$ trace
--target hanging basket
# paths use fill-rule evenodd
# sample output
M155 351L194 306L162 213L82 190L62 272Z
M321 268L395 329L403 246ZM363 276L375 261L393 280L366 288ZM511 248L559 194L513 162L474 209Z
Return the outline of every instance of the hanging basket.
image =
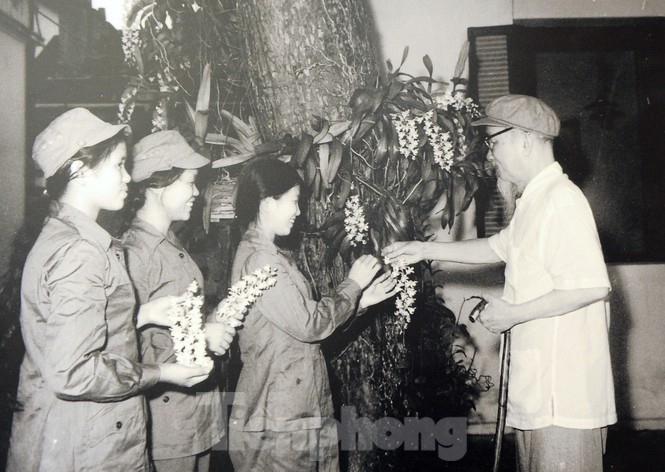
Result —
M213 222L218 222L224 220L234 219L235 215L235 211L233 206L234 196L234 191L236 183L236 177L226 177L215 182L212 185L210 221Z

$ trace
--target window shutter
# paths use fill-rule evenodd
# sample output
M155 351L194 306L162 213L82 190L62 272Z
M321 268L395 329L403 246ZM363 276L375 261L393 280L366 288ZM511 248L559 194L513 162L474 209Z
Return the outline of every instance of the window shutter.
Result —
M510 85L508 48L509 38L508 33L497 33L497 27L490 28L470 28L469 33L471 52L470 84L479 102L483 107L496 98L510 93ZM506 221L503 200L496 188L491 191L484 216L484 236L488 237L500 231L509 222ZM500 30L506 27L499 27Z

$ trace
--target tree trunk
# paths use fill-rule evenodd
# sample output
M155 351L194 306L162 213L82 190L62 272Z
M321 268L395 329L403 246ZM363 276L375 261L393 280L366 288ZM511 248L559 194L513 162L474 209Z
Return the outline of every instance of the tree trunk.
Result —
M243 38L244 57L247 70L251 107L265 141L277 140L287 133L297 136L303 132L311 132L312 116L317 115L332 121L347 119L349 101L355 89L374 82L380 70L374 29L369 7L365 0L244 0L238 3L238 16ZM371 375L356 377L356 369L366 372L374 370L376 346L369 346L360 356L358 341L349 340L347 332L347 339L338 338L337 343L352 342L344 357L335 361L338 379L331 379L341 403L354 406L360 415L374 417L381 411L377 392L372 391ZM326 294L342 279L346 271L339 259L332 269L325 268L322 256L325 248L319 239L310 238L302 245L299 259L303 273L310 274L319 293ZM368 470L374 453L351 452L349 456L348 471ZM319 199L311 198L307 214L308 224L313 227L320 224L325 209Z
M374 80L379 70L375 33L369 7L364 0L244 0L238 3L238 15L243 34L244 55L248 72L249 91L253 109L265 140L279 139L284 133L298 133L309 130L313 114L332 120L343 119L348 111L347 105L352 93L356 88Z

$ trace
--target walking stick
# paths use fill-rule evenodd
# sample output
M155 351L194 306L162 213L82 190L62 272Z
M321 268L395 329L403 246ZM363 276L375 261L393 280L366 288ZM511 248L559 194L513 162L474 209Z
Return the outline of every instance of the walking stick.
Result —
M506 420L508 384L510 360L510 329L502 334L501 362L500 375L500 385L498 405L498 411L497 424L495 434L495 440L493 472L498 472Z
M501 360L500 375L500 385L498 406L497 423L494 440L495 444L494 455L493 472L498 472L506 420L507 402L508 384L510 360L510 329L502 334ZM472 311L469 316L469 320L474 323L488 304L484 298L477 296L472 296L471 299L479 299L480 301Z

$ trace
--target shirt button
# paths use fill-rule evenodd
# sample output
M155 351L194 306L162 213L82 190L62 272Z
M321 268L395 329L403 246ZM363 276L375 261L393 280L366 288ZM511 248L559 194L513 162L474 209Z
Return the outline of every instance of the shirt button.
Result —
M179 252L179 256L182 260L183 259L185 258L185 255L181 252L180 254Z
M301 382L301 379L299 378L296 379L296 383L298 386Z
M118 260L121 260L121 256L120 253L116 253L116 256Z
M170 399L169 396L164 396L162 399L164 403L168 403Z
M115 426L116 426L116 429L120 430L122 427L122 422L118 421Z

